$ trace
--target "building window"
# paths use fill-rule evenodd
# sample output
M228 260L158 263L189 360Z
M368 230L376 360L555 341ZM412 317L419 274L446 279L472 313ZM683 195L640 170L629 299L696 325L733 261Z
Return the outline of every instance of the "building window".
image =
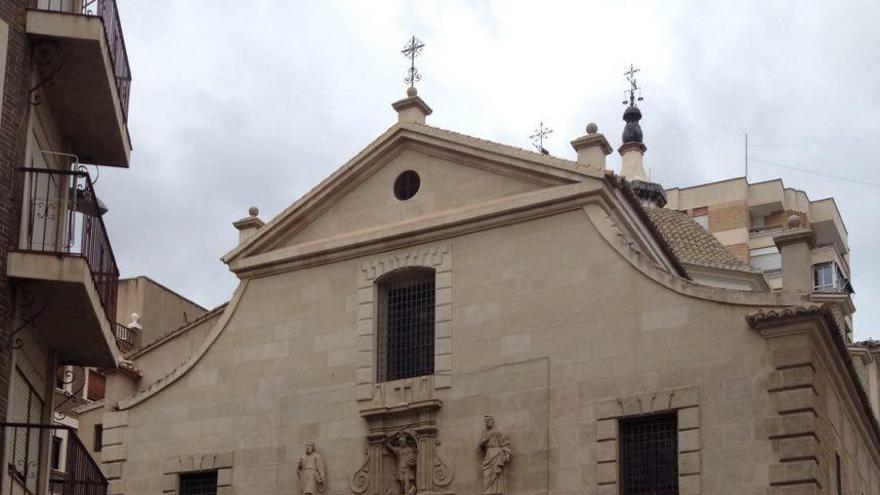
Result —
M841 457L840 459L839 453L835 453L835 483L836 495L843 495L842 482Z
M419 267L398 270L385 275L378 282L377 345L377 377L379 382L434 374L435 273L433 269Z
M103 425L100 423L94 425L94 434L93 439L94 443L93 448L94 452L101 452L102 448L103 440Z
M87 400L96 401L104 399L105 395L105 376L93 370L89 370L88 374L87 391Z
M773 272L780 271L782 267L782 263L781 254L776 246L771 246L767 247L750 249L750 263L753 267L762 271L763 272Z
M63 438L56 436L52 437L51 453L51 457L50 461L51 465L51 469L56 470L61 470L61 455L63 444Z
M5 430L7 455L10 461L9 470L15 476L28 492L35 493L38 485L41 470L39 457L40 449L40 430L36 428L12 427ZM28 381L20 369L16 368L13 374L11 392L8 405L8 422L13 423L23 423L38 424L43 423L43 403L35 389ZM45 469L45 464L41 467Z
M847 292L852 292L849 282L835 262L824 262L813 266L814 291Z
M410 199L419 191L420 185L420 176L415 171L407 170L398 175L398 176L395 180L393 189L395 197L401 201Z
M218 474L216 470L207 471L184 473L180 473L179 478L179 495L216 495L217 491L217 484Z
M643 416L620 420L620 453L621 457L620 472L622 495L676 495L678 486L677 429L677 413Z
M694 221L708 231L709 224L708 207L693 208L691 215Z

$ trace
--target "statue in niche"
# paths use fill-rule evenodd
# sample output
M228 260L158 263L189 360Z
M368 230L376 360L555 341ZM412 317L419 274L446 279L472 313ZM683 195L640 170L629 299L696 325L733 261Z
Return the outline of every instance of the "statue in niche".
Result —
M495 427L495 420L491 415L485 414L484 419L485 430L482 435L479 446L484 452L484 459L482 465L483 495L504 495L507 491L506 468L512 456L509 438Z
M305 453L299 460L297 466L297 471L301 491L301 495L320 495L324 493L326 488L326 468L322 456L315 449L314 442L308 440L305 444Z
M395 435L389 436L385 442L385 447L394 454L396 461L396 479L400 483L402 495L415 495L417 491L416 482L416 467L418 459L417 441L414 433L410 431L402 431Z

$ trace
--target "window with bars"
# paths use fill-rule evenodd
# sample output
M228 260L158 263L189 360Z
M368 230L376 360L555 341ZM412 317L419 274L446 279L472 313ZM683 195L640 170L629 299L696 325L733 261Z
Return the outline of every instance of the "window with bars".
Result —
M677 456L677 413L672 413L624 419L620 421L620 453L621 457L620 472L622 495L675 495L678 489Z
M217 480L218 474L215 469L210 471L206 471L183 473L179 474L179 495L216 495L217 491Z
M408 268L389 273L378 281L377 346L377 358L378 382L387 381L433 374L434 368L435 271L429 268Z

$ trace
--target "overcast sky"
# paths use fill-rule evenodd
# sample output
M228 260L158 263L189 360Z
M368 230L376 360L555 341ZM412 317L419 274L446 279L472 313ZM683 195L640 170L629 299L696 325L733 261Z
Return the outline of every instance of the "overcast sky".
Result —
M105 217L123 277L145 274L210 308L227 300L238 281L218 259L238 242L233 223L254 204L267 222L395 122L390 103L404 96L405 60L399 50L412 33L427 45L417 64L423 76L418 92L434 110L428 124L527 148L530 134L541 120L555 130L545 145L556 156L575 158L568 141L583 134L586 122L595 121L616 148L620 143L624 67L632 63L641 68L646 162L654 179L666 187L685 186L744 175L744 133L756 144L796 144L752 148L752 158L880 185L880 136L879 3L875 0L836 2L727 1L723 2L553 2L325 2L193 0L181 1L118 0L133 75L129 125L134 149L129 170L102 169L97 189L112 211ZM880 337L880 290L878 186L861 185L751 161L751 181L782 177L787 186L805 190L812 200L834 196L849 230L855 298L856 338ZM619 155L609 156L611 169L619 170Z

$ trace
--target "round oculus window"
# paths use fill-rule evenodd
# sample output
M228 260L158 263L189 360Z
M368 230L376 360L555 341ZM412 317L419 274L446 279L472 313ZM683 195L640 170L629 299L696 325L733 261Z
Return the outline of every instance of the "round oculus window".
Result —
M398 175L394 183L394 194L397 199L402 201L410 199L419 191L420 185L420 177L415 171L407 170Z

